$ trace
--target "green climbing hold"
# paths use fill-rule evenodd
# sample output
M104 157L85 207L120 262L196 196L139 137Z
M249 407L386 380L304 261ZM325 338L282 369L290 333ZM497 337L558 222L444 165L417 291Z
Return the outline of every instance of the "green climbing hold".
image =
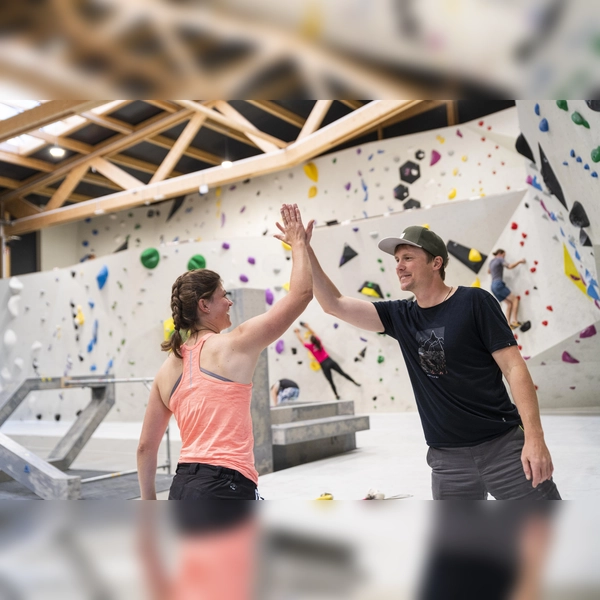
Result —
M143 266L149 269L154 269L158 264L160 260L160 255L158 251L154 248L148 248L141 253L140 259Z
M380 355L379 355L377 359L377 361L379 364L383 363L385 359L384 356Z
M140 224L136 224L134 227L135 230L137 230L141 228L141 225Z
M205 258L201 255L197 254L192 257L189 261L187 266L188 270L193 270L202 269L206 268L206 262Z
M561 110L568 111L568 105L567 100L557 100L556 103L557 105Z
M383 262L381 258L378 258L377 261L378 263L382 263Z
M600 162L600 146L598 146L598 147L592 150L591 155L592 161L596 163L599 162Z
M590 126L586 119L578 112L574 112L571 117L573 122L578 125L582 126L588 129L590 128Z

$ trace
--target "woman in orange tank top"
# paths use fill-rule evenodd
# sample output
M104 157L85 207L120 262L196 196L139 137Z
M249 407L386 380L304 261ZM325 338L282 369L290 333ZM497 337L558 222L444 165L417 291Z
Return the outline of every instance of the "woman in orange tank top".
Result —
M250 413L253 374L260 354L265 347L277 340L302 313L312 298L312 277L305 230L297 205L282 205L281 212L283 225L276 223L282 234L273 236L292 247L292 268L289 293L267 312L243 323L228 333L220 333L231 326L229 311L232 304L217 273L204 269L189 271L178 277L172 288L171 305L175 330L168 342L163 342L162 347L169 355L153 381L137 453L138 471L142 499L156 499L155 482L158 449L171 415L175 416L182 438L182 447L177 469L168 499L193 499L217 498L256 499L258 475L254 466L252 425ZM182 332L190 335L183 343Z

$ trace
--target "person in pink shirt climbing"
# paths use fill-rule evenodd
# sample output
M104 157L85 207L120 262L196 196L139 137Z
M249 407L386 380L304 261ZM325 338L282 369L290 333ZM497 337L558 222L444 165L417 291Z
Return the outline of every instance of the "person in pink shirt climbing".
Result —
M233 303L228 297L219 275L211 270L201 269L189 271L178 277L172 288L171 305L175 331L169 340L162 343L162 350L170 352L152 384L137 452L138 473L142 499L156 499L155 481L158 449L170 418L173 414L181 432L182 446L177 468L168 499L194 500L205 499L258 499L258 474L255 468L253 449L254 443L250 408L253 375L260 353L283 334L302 313L312 298L312 273L307 251L306 233L296 204L281 206L282 225L276 223L282 234L274 236L292 247L292 263L290 291L267 312L244 322L228 333L220 333L232 326L229 311Z
M323 373L328 381L335 395L336 399L340 399L335 385L333 381L332 371L335 371L356 385L360 387L361 384L357 383L353 378L342 370L338 363L329 356L322 344L321 341L310 328L307 323L299 323L310 333L310 343L305 343L300 334L300 329L295 329L294 331L301 344L309 350L319 364Z

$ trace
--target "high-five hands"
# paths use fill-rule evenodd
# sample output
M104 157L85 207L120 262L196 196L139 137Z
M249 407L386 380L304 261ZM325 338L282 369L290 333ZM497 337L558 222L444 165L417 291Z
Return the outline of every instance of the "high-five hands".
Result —
M302 223L301 215L297 204L283 204L280 210L283 226L278 221L276 225L283 234L275 234L274 237L291 246L295 243L302 242L307 243L307 233Z

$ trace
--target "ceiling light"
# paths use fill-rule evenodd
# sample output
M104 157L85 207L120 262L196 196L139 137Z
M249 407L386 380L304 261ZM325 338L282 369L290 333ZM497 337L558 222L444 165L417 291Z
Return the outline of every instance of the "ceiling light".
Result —
M221 166L224 168L231 168L233 165L232 161L226 160L222 162Z
M206 184L201 184L199 187L199 193L202 195L204 195L208 193L209 189L208 185Z
M64 156L65 152L65 150L64 149L60 147L55 145L55 146L51 147L49 151L52 156L55 157L59 158Z

